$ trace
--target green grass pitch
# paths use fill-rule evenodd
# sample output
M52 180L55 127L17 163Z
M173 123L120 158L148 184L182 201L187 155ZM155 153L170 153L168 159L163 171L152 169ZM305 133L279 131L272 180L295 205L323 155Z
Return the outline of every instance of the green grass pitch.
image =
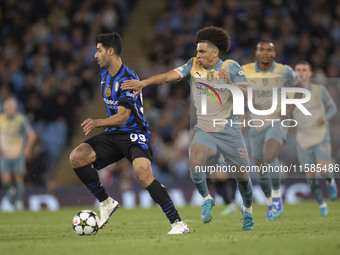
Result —
M213 212L213 221L208 224L201 223L200 218L201 207L189 207L179 208L182 219L189 225L190 233L185 235L171 236L165 234L170 230L170 226L160 208L143 209L139 208L129 210L121 208L114 213L109 224L95 236L77 236L72 229L72 219L77 212L83 209L91 209L98 212L98 210L91 208L64 208L56 212L43 211L39 212L0 213L0 255L24 255L85 254L181 254L240 254L244 255L269 254L304 254L309 255L318 254L340 254L340 202L328 202L330 212L327 217L319 217L317 204L313 200L296 205L285 205L283 215L275 222L265 222L266 206L254 205L253 210L255 230L250 232L241 232L242 221L240 212L226 216L221 216L222 207L214 207Z

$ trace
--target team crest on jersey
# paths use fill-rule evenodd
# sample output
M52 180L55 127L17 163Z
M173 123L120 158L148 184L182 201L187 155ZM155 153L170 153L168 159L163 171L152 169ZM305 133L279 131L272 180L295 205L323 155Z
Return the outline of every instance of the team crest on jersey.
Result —
M118 91L119 87L119 82L115 82L115 84L114 88L116 92Z
M208 72L207 75L207 79L208 81L212 81L214 78L214 73L212 72Z
M105 94L107 97L111 96L111 94L112 92L110 87L107 87L105 90Z
M263 78L262 81L264 86L267 86L268 84L268 78Z

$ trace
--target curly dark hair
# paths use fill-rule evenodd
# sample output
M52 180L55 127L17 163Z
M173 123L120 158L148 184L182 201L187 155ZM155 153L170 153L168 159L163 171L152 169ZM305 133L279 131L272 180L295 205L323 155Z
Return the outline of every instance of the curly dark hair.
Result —
M113 48L116 54L116 55L120 56L122 48L122 43L121 38L119 34L115 32L113 32L111 33L101 34L97 35L96 40L96 44L101 43L106 50L109 48Z
M202 29L197 32L194 40L195 44L206 41L211 43L215 45L219 50L221 53L225 53L229 51L231 42L230 41L230 37L228 33L229 32L227 32L221 28L213 26L209 26Z

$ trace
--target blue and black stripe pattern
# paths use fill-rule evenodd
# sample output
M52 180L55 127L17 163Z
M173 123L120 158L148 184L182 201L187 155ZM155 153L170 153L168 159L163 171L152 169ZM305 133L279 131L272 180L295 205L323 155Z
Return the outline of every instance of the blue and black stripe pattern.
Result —
M102 185L100 181L98 181L91 183L86 185L86 186L94 196L97 196L99 193L104 191L104 187Z
M103 99L106 105L107 113L107 117L113 116L118 113L118 106L122 106L126 108L132 110L129 118L125 124L119 127L107 128L104 132L126 132L138 134L144 134L149 142L150 133L148 124L144 118L142 100L142 92L137 97L133 98L134 91L130 90L122 90L121 85L124 81L134 79L139 80L138 76L130 69L126 66L122 65L116 75L112 76L107 69L103 69L101 73L101 86Z
M171 223L175 222L173 221L177 219L178 219L179 215L178 217L178 211L176 210L174 205L172 201L171 201L166 204L162 206L161 207L163 211Z

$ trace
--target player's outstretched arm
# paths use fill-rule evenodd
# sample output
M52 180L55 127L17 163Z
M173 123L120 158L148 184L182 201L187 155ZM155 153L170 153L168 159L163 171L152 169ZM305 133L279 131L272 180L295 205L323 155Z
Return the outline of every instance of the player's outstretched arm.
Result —
M121 88L124 90L134 90L135 92L133 96L134 97L138 95L143 88L148 86L151 85L157 85L166 83L172 81L181 79L181 76L176 71L172 70L170 72L164 73L152 76L147 79L141 81L135 80L127 80L122 84Z
M116 127L124 125L127 121L128 120L131 113L131 110L128 109L122 106L118 106L118 113L114 115L104 119L95 119L89 118L82 122L81 126L85 135L89 134L94 128L99 128Z

